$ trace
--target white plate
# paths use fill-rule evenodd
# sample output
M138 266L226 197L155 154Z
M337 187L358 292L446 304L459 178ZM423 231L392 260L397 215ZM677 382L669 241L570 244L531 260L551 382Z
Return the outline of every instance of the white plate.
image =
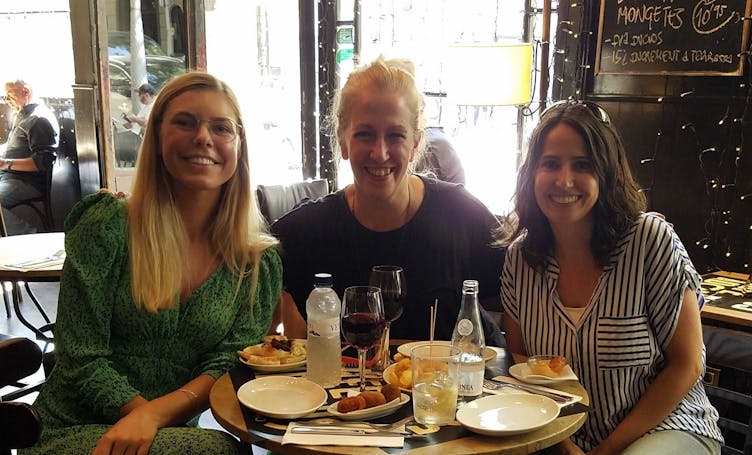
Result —
M242 357L238 356L240 362L248 366L257 371L262 372L269 372L273 373L294 371L299 370L307 363L305 359L301 361L287 364L274 365L251 363L246 361ZM261 346L263 343L255 345L256 346Z
M485 435L496 436L520 434L535 430L553 421L559 414L559 408L555 402L549 398L538 395L526 394L507 394L503 395L493 395L480 398L468 403L459 409L455 418L464 426L474 432Z
M538 375L534 375L534 377L528 377L531 373L529 366L525 363L519 363L509 367L509 373L515 378L521 381L529 383L542 385L553 384L569 380L577 380L577 377L569 365L566 365L558 378L549 378Z
M237 392L238 400L244 405L265 416L284 419L292 419L304 416L313 412L326 403L327 399L327 392L319 385L306 379L288 376L269 376L249 381L242 385Z
M397 364L393 363L394 364L389 365L383 372L382 376L385 382L391 384L387 379L391 372L395 369ZM393 385L398 386L401 391L407 393L411 393L411 389L401 387L397 384L392 384Z
M411 350L416 347L429 344L429 341L417 341L403 344L398 347L398 352L406 357L410 357ZM485 361L487 362L495 359L497 354L495 350L494 350L489 347L485 347L483 356ZM441 346L451 346L451 341L434 341L432 345Z
M337 402L333 403L327 407L327 412L343 420L365 420L379 418L394 413L400 407L410 401L410 397L406 394L402 393L399 399L395 399L382 405L356 411L345 413L341 413L337 411Z

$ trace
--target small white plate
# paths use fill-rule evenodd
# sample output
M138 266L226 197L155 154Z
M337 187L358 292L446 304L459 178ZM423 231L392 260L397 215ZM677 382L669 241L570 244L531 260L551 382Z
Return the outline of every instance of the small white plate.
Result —
M403 344L398 347L398 352L406 357L410 357L412 349L416 347L429 344L429 341L417 341ZM488 362L496 358L497 352L489 347L485 347L483 355L485 361ZM431 344L438 346L451 346L451 341L435 341Z
M410 397L406 394L402 393L399 399L395 399L382 405L346 413L341 413L337 411L337 402L333 403L327 407L327 412L340 419L345 420L367 420L382 417L394 413L399 408L410 401Z
M553 384L569 380L577 380L577 377L569 365L566 365L562 371L559 377L551 378L539 375L534 375L530 377L531 373L530 368L526 363L519 363L510 367L509 370L510 375L519 380L527 383L543 385L549 384Z
M492 395L477 399L460 408L455 417L463 426L476 433L493 436L512 435L533 431L549 423L558 417L560 409L554 401L549 398L538 395L526 394L507 394L503 395Z
M388 378L391 373L396 367L397 363L394 363L390 365L383 371L382 376L385 382L396 386L399 387L400 390L405 393L411 393L411 389L400 387L400 385L398 384L393 384L388 381Z
M240 362L248 366L257 371L262 372L268 372L273 373L286 372L300 370L306 363L306 359L301 361L287 364L273 365L252 363L245 360L242 357L238 356ZM254 346L262 346L262 344L258 344Z
M292 419L304 416L313 412L326 403L327 399L327 392L319 385L306 379L288 376L269 376L249 381L242 385L238 390L237 394L239 402L260 414L273 418Z

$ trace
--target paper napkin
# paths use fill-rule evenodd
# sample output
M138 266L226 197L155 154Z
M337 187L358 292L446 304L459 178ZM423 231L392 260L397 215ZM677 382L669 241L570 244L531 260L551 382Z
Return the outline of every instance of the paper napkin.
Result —
M380 447L403 447L404 443L404 437L396 432L394 436L372 436L350 435L310 434L292 433L291 431L297 423L291 422L288 426L287 430L282 439L282 445L288 444L311 445L361 446ZM394 430L396 431L404 431L404 426Z

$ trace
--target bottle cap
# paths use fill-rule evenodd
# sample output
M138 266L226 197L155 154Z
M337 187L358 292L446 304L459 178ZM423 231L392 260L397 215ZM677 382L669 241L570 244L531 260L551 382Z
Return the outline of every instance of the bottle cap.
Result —
M314 276L314 286L332 286L333 282L332 275L329 273L316 273Z

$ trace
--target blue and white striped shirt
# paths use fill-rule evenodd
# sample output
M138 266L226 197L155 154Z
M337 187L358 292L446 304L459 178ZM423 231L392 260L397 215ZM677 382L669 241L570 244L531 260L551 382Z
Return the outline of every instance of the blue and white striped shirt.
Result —
M584 450L591 450L607 437L632 409L662 369L665 361L664 353L676 327L685 289L690 288L700 295L700 277L694 268L679 238L664 220L650 215L642 215L617 245L602 273L580 319L573 322L565 311L556 291L559 269L556 260L549 257L545 274L538 273L525 262L517 241L508 250L502 276L502 304L506 313L520 325L524 346L528 354L549 354L565 356L590 396L593 410L573 439ZM720 441L724 440L717 425L718 413L710 404L704 390L700 376L677 408L651 431L668 430L685 430Z

